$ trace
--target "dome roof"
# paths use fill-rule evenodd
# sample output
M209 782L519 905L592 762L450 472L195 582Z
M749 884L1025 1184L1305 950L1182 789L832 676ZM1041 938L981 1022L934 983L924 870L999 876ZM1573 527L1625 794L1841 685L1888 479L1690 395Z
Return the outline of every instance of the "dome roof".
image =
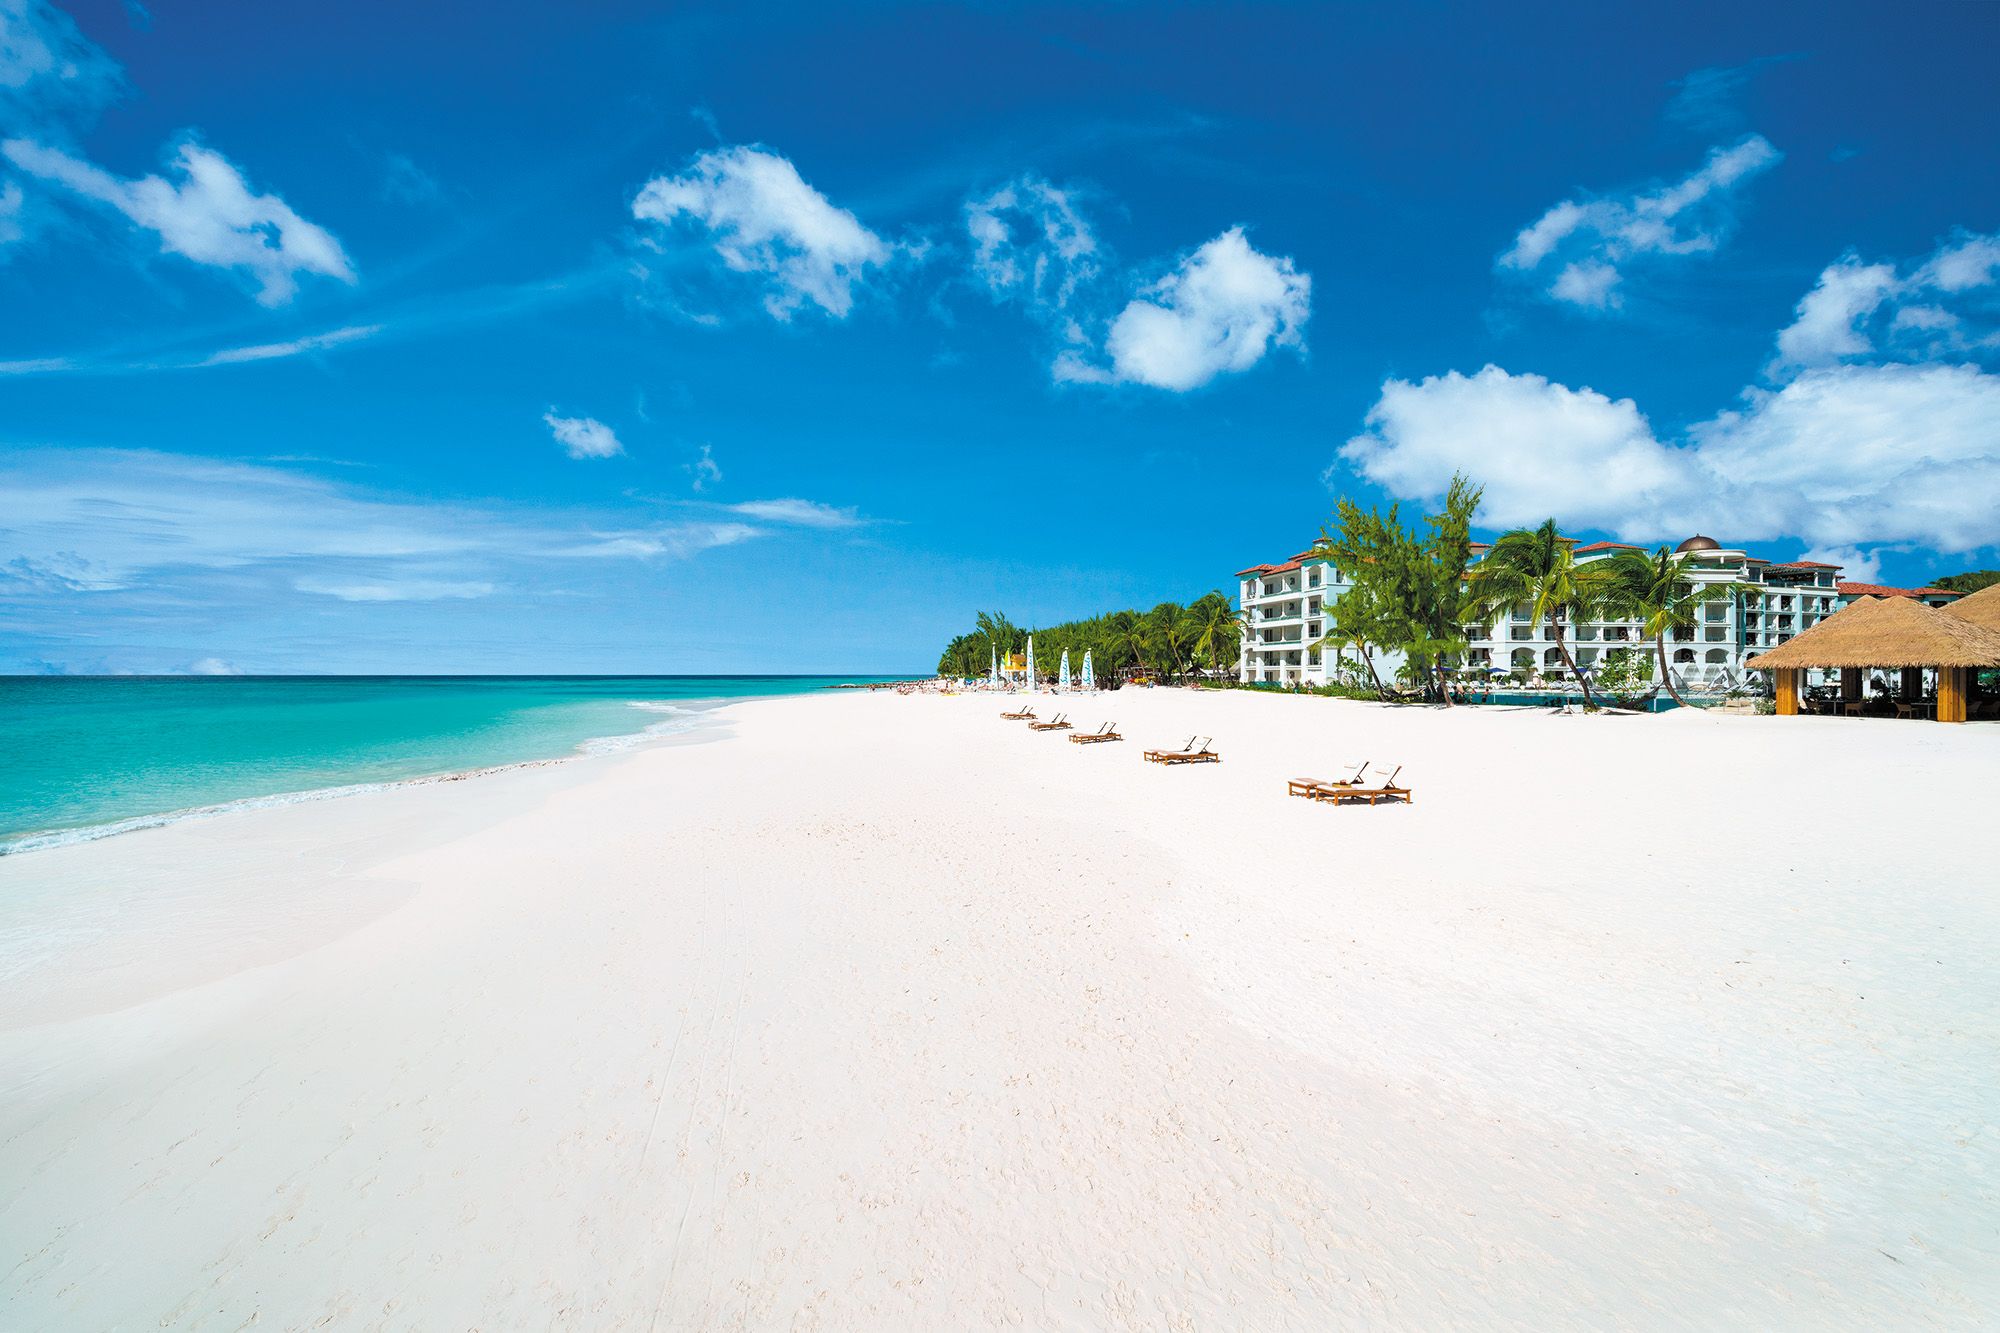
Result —
M1682 553L1720 550L1720 544L1712 538L1702 535L1695 535L1680 544L1676 549L1677 554Z

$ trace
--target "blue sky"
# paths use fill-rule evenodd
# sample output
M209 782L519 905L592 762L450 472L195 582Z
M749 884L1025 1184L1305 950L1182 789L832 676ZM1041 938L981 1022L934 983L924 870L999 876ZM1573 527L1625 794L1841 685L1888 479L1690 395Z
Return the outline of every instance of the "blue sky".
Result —
M2000 562L1999 6L1681 6L1669 17L1582 6L1159 7L717 6L260 6L0 3L0 671L912 671L984 606L1029 623L1195 595L1308 544L1339 494L1424 503L1460 468L1488 485L1487 528L1557 517L1576 533L1673 542L1697 530L1779 557L1812 553L1890 583Z

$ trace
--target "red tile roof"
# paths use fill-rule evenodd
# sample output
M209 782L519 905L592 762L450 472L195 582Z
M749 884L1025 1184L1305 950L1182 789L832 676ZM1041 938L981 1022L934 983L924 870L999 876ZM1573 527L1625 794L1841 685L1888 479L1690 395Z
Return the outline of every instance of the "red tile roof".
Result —
M1625 543L1606 541L1600 541L1575 548L1577 554L1590 553L1606 550L1640 550L1644 548Z
M1770 568L1774 570L1793 569L1839 569L1843 566L1803 560L1794 561L1771 565Z
M1956 598L1961 595L1953 590L1930 586L1912 589L1842 581L1836 583L1836 592L1844 596L1889 597L1916 597L1936 595Z

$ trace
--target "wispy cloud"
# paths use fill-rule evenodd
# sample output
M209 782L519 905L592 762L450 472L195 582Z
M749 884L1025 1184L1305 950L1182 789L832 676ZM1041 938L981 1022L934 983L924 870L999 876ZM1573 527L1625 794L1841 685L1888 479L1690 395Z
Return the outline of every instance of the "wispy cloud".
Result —
M1035 307L1058 310L1067 306L1079 287L1097 274L1099 247L1095 234L1076 206L1073 189L1059 188L1038 176L1026 175L964 205L965 225L972 247L972 271L997 299L1020 299Z
M783 498L742 502L728 506L730 511L749 518L786 525L831 529L860 526L864 521L855 509L832 506L806 499Z
M1778 163L1783 156L1763 137L1752 134L1735 144L1712 149L1703 165L1678 181L1650 190L1564 200L1520 232L1511 247L1496 259L1496 270L1547 282L1544 293L1555 301L1580 308L1607 312L1623 304L1622 285L1631 265L1714 252L1734 227L1737 190Z
M225 349L210 354L189 364L189 368L202 368L284 358L320 351L369 338L381 332L383 326L374 324L348 326L321 333L285 341Z
M569 457L576 460L609 458L621 455L625 452L622 444L610 427L592 418L584 417L579 418L558 416L553 409L542 416L556 442L562 446Z
M700 153L682 173L654 178L640 191L631 208L635 219L658 224L669 239L679 231L693 231L730 272L754 276L762 285L764 308L775 318L787 322L808 302L837 320L851 312L856 288L870 269L886 265L895 253L891 245L806 182L789 160L760 147L738 146Z
M0 143L0 153L19 170L121 214L136 227L157 237L161 249L201 265L246 271L258 282L257 300L264 305L282 305L294 296L300 275L317 274L352 285L357 279L349 257L330 231L306 220L275 194L255 193L237 167L219 154L194 142L182 142L167 167L175 179L151 175L132 180L122 179L69 152L28 139L12 137Z
M295 581L293 586L303 592L331 597L345 602L397 602L477 599L489 596L495 591L494 584L482 581L449 581L425 579L407 579L371 582L348 582L318 577L307 577Z
M1777 336L1777 354L1766 373L1778 378L1801 369L1878 356L1925 360L1946 356L1990 354L2000 350L2000 235L1959 232L1928 256L1902 266L1889 262L1865 262L1852 252L1826 268L1797 306L1794 321Z

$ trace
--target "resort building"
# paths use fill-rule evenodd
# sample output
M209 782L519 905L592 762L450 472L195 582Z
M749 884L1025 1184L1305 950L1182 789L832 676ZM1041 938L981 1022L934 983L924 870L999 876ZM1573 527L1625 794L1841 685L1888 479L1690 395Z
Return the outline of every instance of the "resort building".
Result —
M1331 630L1324 610L1351 587L1333 562L1308 550L1277 564L1258 565L1239 571L1239 607L1243 623L1243 644L1237 673L1240 681L1286 684L1322 684L1333 678L1329 673L1340 659L1340 654L1313 646ZM1374 667L1388 681L1403 664L1399 653L1376 653ZM1346 660L1359 664L1351 652Z
M1934 607L1954 601L1957 595L1941 588L1900 589L1839 581L1840 566L1816 561L1772 561L1697 535L1678 545L1676 553L1690 558L1695 583L1728 585L1730 593L1702 607L1695 627L1670 633L1666 647L1676 686L1685 690L1722 689L1748 684L1746 659L1779 646L1859 598L1908 597ZM1328 610L1351 586L1332 562L1307 550L1279 563L1253 566L1238 572L1239 604L1244 624L1238 679L1247 682L1318 685L1338 671L1342 655L1313 647L1330 629ZM1468 626L1467 668L1555 680L1566 673L1550 622L1532 623L1526 606L1516 606L1487 624ZM1637 621L1594 620L1564 627L1564 640L1580 671L1600 671L1615 655L1643 653L1652 664L1654 648ZM1615 542L1593 542L1575 547L1577 561L1584 565L1641 547ZM1388 680L1402 664L1399 655L1377 654L1375 668ZM1473 543L1474 566L1489 546Z

